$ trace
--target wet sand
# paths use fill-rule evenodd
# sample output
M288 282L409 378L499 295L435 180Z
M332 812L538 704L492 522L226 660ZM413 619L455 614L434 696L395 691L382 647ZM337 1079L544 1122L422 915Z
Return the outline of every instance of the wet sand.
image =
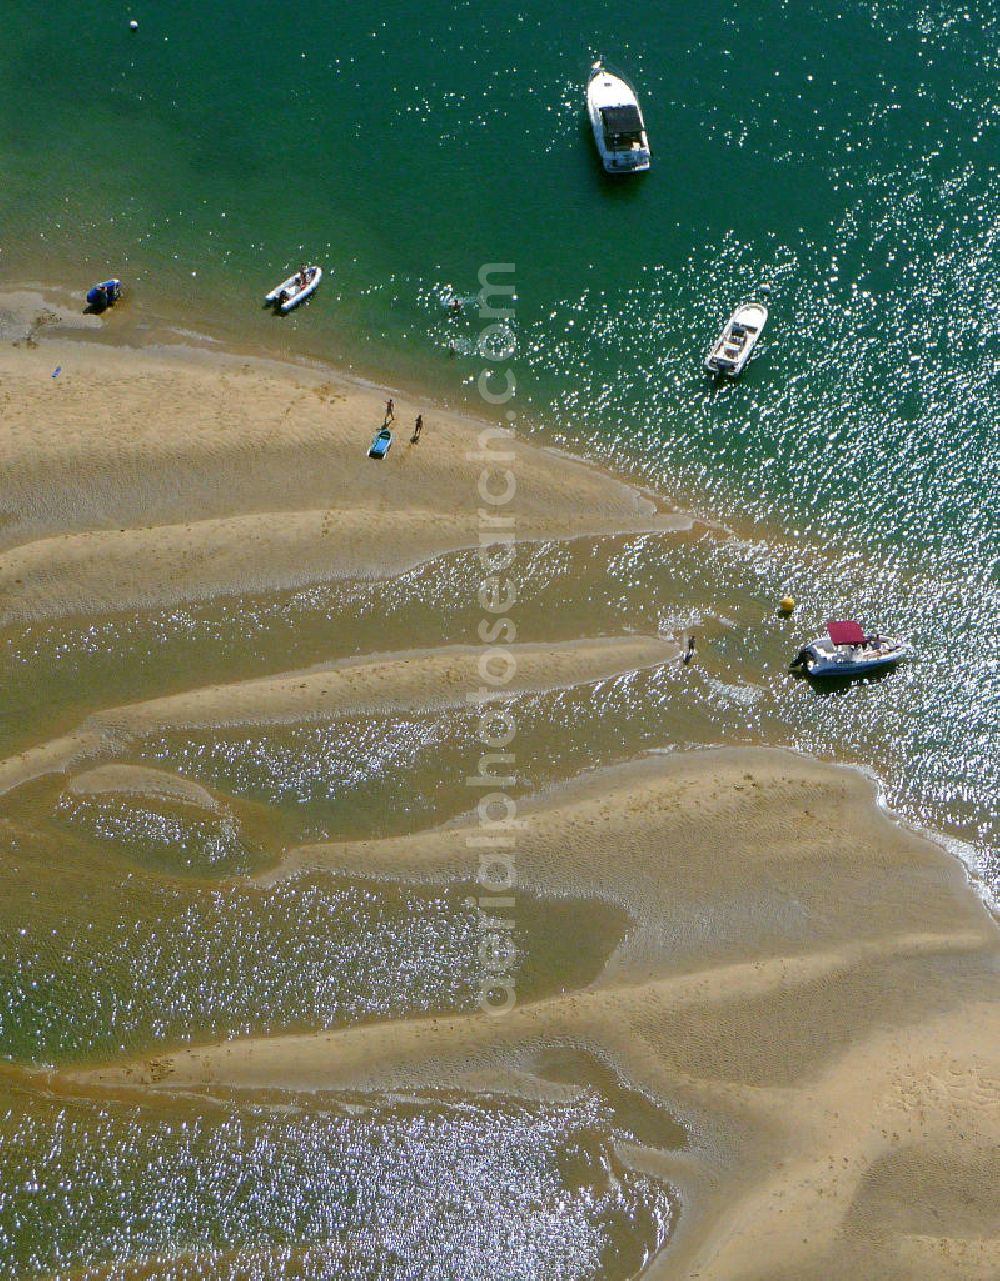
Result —
M954 858L886 817L862 774L770 748L651 753L626 765L566 778L517 808L515 897L582 898L626 913L630 926L597 979L524 1002L506 1014L410 1017L324 1032L234 1040L46 1075L57 1093L155 1098L291 1099L308 1109L318 1091L437 1089L547 1096L557 1087L543 1066L561 1052L580 1085L608 1089L608 1076L650 1104L622 1158L675 1188L680 1216L648 1276L706 1281L855 1277L962 1279L990 1276L999 1226L985 1187L1000 1137L996 930ZM379 579L480 538L481 425L419 402L398 407L403 427L383 465L364 456L388 394L320 371L220 355L96 347L48 325L49 336L0 351L4 501L0 524L0 621L86 618L112 608L147 607L364 575ZM4 821L30 837L24 784L58 772L75 795L148 795L208 809L223 802L194 782L128 761L134 740L169 729L401 716L418 708L460 705L479 685L477 649L414 635L412 649L281 668L254 680L200 682L195 670L181 692L110 706L93 690L80 726L0 763ZM502 443L517 478L516 537L554 542L649 529L669 539L690 527L689 519L597 470L518 440ZM476 874L478 825L469 817L388 840L298 845L256 881L271 885L306 875L467 884ZM565 636L554 621L552 638L513 645L518 674L505 690L543 694L678 660L674 636ZM419 447L406 442L417 411L427 424ZM680 1148L668 1122L681 1122L689 1140Z

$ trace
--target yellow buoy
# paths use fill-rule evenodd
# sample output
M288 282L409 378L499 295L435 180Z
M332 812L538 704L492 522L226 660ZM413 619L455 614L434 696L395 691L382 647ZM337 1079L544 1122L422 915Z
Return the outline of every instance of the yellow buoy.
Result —
M790 614L795 608L795 599L789 595L782 596L780 603L780 611L784 614Z

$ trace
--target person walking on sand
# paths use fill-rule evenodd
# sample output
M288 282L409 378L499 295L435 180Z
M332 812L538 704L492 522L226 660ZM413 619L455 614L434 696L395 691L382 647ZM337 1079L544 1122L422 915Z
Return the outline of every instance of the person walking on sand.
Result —
M696 652L696 647L694 635L689 635L687 639L687 647L681 661L686 665L690 663Z
M422 415L418 414L416 417L413 436L411 438L411 444L415 444L419 443L420 435L422 430L423 422Z
M394 421L395 416L394 411L394 400L391 398L387 398L386 402L385 417L385 422Z

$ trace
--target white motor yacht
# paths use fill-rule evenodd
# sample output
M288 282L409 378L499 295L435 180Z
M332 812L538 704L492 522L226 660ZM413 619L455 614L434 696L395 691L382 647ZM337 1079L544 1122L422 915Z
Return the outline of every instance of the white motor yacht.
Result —
M705 366L711 373L734 377L740 374L749 360L768 318L768 309L762 301L743 304L736 308L719 337L706 357Z
M650 148L642 114L635 91L625 79L607 70L600 60L593 65L587 88L587 106L597 148L605 170L612 174L641 172L650 169Z

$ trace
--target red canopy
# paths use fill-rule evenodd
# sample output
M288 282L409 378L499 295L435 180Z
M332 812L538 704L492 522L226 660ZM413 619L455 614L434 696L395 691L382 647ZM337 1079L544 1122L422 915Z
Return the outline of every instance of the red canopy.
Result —
M857 621L828 621L827 628L830 638L835 645L860 645L864 643L865 637L864 631Z

